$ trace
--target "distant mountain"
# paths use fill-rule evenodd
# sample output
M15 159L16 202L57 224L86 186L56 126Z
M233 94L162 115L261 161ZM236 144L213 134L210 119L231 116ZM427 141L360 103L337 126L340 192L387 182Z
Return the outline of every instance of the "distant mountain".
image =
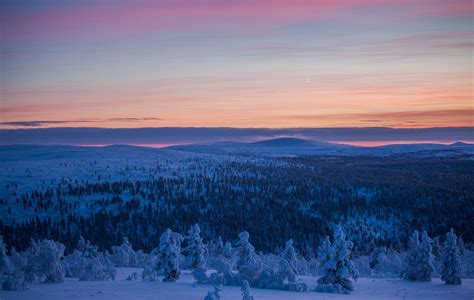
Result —
M198 153L217 154L236 154L247 155L280 156L315 155L367 156L398 156L406 154L413 156L428 157L426 156L441 157L461 156L465 154L474 154L474 145L465 143L456 143L449 145L429 143L423 144L399 144L371 147L365 147L315 141L304 139L289 137L278 138L249 143L229 142L224 142L201 144L182 145L167 147L165 149Z
M223 142L204 144L178 145L165 148L166 149L199 153L218 154L260 155L263 156L285 156L308 155L313 155L322 154L320 155L332 154L337 155L342 149L351 148L354 146L336 144L334 143L319 142L310 140L290 137L281 137L283 138L278 138L249 143L227 142Z
M248 144L249 145L259 147L323 147L321 146L329 147L337 144L319 142L313 141L306 139L295 138L289 137L284 137L280 138L273 139L260 141Z

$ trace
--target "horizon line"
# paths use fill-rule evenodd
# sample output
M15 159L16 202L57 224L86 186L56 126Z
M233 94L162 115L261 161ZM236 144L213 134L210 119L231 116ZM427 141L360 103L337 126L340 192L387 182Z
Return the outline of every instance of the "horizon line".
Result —
M383 129L406 130L438 129L453 128L470 128L474 129L474 125L470 125L468 126L442 126L420 127L407 127L385 126L357 126L349 127L345 126L341 127L249 127L227 126L155 126L133 127L108 127L86 126L65 126L43 127L18 126L18 128L0 128L1 131L8 130L33 130L56 129L114 129L125 130L132 129L130 130L143 129L166 129L170 128L177 129L257 129L280 130L290 130L313 129Z

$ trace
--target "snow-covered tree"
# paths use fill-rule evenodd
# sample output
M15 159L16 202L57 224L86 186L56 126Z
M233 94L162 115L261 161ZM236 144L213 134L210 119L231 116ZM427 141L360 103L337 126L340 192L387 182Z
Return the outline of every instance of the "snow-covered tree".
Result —
M26 275L27 280L35 281L56 282L62 282L65 275L64 267L61 261L64 255L65 246L61 243L46 239L37 241L31 240L31 245L25 253L27 260L27 267L28 271Z
M96 257L99 251L98 250L98 246L92 244L89 240L85 240L81 235L76 248L76 249L81 252L82 257L89 258Z
M422 234L421 240L420 242L419 232L415 230L410 238L409 243L408 258L407 256L406 268L403 275L404 279L419 281L430 281L432 275L434 271L433 261L434 257L432 253L431 240L428 236L426 230Z
M112 246L112 252L111 259L114 264L119 267L137 267L139 264L139 259L137 253L133 249L132 245L129 241L127 237L124 237L121 246Z
M317 252L317 257L319 264L319 273L324 272L324 267L326 263L330 260L331 248L331 243L329 237L330 236L325 236L322 241L320 246L318 247Z
M191 268L193 276L197 282L207 282L206 270L204 267L205 260L204 256L205 252L205 247L200 236L201 231L199 225L195 224L196 225L192 226L188 232L188 234L185 238L186 246L184 250L186 254L187 265Z
M423 231L421 238L421 259L420 264L421 262L420 269L420 280L425 281L430 281L434 272L434 267L433 263L434 259L434 255L432 253L432 246L431 248L432 241L429 237L426 231Z
M63 261L65 268L66 277L80 278L84 272L85 267L87 264L87 259L92 258L97 256L98 247L91 244L90 241L86 240L80 235L76 248L73 253L66 256Z
M115 279L116 271L114 266L106 254L98 251L98 247L94 245L88 240L87 241L81 236L73 253L65 257L63 262L66 270L66 276L78 278L82 281L94 281L111 280Z
M26 258L24 257L13 248L11 252L11 257L6 256L6 246L3 241L3 237L0 235L0 283L3 278L2 287L5 290L19 291L28 289L28 283L25 278L25 273L27 262Z
M116 270L114 265L110 259L109 259L107 254L99 252L96 257L87 259L85 268L83 273L79 280L84 281L97 281L110 280L114 280L116 275Z
M145 261L143 270L142 275L142 280L145 281L154 281L158 279L159 273L160 270L158 269L159 265L158 261L159 251L159 247L156 248L155 247L147 257Z
M398 275L402 273L404 269L404 256L398 252L392 250L388 250L384 247L377 247L368 258L367 263L368 268L365 273L366 276L381 277L392 277ZM364 272L364 265L360 263L362 263L365 257L362 256L357 259L357 264L356 264L358 271ZM356 260L353 261L356 263Z
M215 285L214 287L214 291L210 292L208 292L207 296L203 299L206 300L220 300L221 298L220 292L222 291L222 286L220 285Z
M242 282L241 289L242 300L254 300L254 297L251 295L250 290L249 282L247 280L243 280Z
M301 292L307 291L307 285L302 282L296 282L297 268L296 269L297 257L293 244L293 240L290 239L286 242L285 247L280 256L272 259L261 264L266 267L263 267L257 279L253 285L260 288L279 289ZM274 264L278 266L277 270L273 269Z
M410 280L417 280L418 274L418 270L417 268L419 260L420 250L420 246L419 233L416 229L409 238L408 245L408 251L407 255L406 268L403 273L403 278Z
M224 253L224 252L216 257L209 257L207 262L211 268L217 271L217 273L212 273L207 281L215 285L235 285L240 283L240 279L232 272L232 268L234 264L234 258L232 256L233 249L229 242L225 244L229 246L227 249L228 253Z
M329 249L329 253L322 255L329 258L324 264L324 271L323 276L318 279L318 285L315 290L321 292L342 293L348 293L354 289L350 277L357 279L357 273L351 260L351 250L353 246L351 242L347 240L346 236L343 231L340 225L337 225L334 230L334 236L332 245Z
M261 271L261 263L256 253L255 254L255 249L249 240L249 233L246 231L239 233L239 240L237 244L235 249L237 253L237 258L236 267L243 279L247 280L251 283L258 278Z
M109 256L111 260L115 266L130 267L144 267L148 257L148 255L141 250L135 251L132 245L129 241L127 237L124 237L120 247L113 246L112 249L113 254Z
M446 282L446 284L456 285L460 285L462 283L460 275L461 269L461 263L460 256L459 252L458 239L452 228L451 231L446 234L446 240L443 245L442 261L441 274L441 279Z
M180 234L174 233L169 228L161 235L160 240L158 262L157 270L162 270L165 274L164 282L174 282L179 279L180 273L179 259L181 248L182 237Z
M293 245L293 240L291 239L286 242L285 248L281 255L279 264L279 268L278 275L282 282L287 279L289 283L294 283L296 280L297 271L295 266L297 261L296 252Z
M11 251L10 261L12 266L9 271L6 279L2 285L4 289L11 290L22 290L27 288L28 283L37 282L62 282L65 274L64 267L61 261L65 248L63 244L46 239L37 241L32 240L29 248L23 252L18 252L13 248Z

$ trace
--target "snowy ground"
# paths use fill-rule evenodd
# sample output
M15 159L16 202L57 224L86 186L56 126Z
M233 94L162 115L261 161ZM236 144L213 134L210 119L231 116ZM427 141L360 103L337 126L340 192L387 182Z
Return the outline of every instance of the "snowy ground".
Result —
M0 300L19 299L29 299L33 300L50 299L58 300L63 299L95 299L99 300L106 299L144 299L149 300L158 299L168 300L187 299L191 300L196 299L202 300L208 292L214 288L210 285L203 285L193 286L193 280L189 272L184 272L179 281L175 283L126 281L127 275L134 271L141 272L139 269L119 268L116 281L94 282L80 282L74 279L66 279L64 283L54 284L36 284L31 286L29 290L20 292L13 292L0 290ZM446 285L438 279L434 279L430 282L411 282L398 279L375 279L361 278L355 284L355 291L350 295L337 295L312 292L302 293L255 289L250 289L256 300L293 299L406 299L474 299L474 279L465 279L462 286L450 286ZM241 299L239 287L232 287L224 286L222 292L222 299ZM302 277L303 281L307 283L311 290L316 286L316 277Z

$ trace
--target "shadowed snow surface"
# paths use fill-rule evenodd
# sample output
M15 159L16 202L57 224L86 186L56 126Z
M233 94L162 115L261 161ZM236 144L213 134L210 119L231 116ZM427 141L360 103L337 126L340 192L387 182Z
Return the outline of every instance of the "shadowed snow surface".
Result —
M32 300L53 299L57 300L64 299L94 299L101 300L118 299L175 300L179 299L202 300L209 291L213 290L212 285L200 284L194 288L193 279L189 272L184 272L178 282L174 283L131 281L124 280L132 272L141 273L141 269L125 268L118 268L117 280L100 282L80 282L75 279L66 279L64 283L50 284L33 284L28 291L14 292L0 290L0 299L5 300ZM413 282L397 279L375 279L361 278L354 283L355 289L351 295L344 295L310 292L302 293L250 288L255 300L303 299L307 300L312 299L417 299L474 299L474 279L464 279L462 286L450 286L446 285L438 279L434 279L430 282ZM240 293L240 287L224 286L222 290L222 300L232 300L242 299ZM316 285L316 278L304 276L300 278L309 285L311 291Z

